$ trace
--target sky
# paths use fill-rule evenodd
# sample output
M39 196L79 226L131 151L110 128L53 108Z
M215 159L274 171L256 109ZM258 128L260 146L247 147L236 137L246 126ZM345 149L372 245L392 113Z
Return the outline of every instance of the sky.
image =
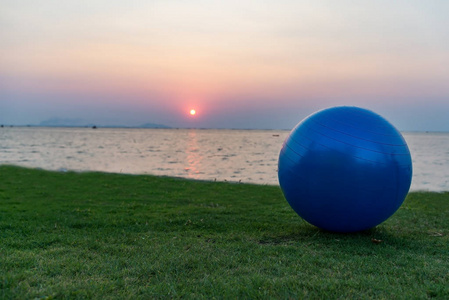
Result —
M302 119L315 111L333 106L346 105L363 107L379 113L399 129L405 131L449 131L449 1L443 0L368 0L291 0L226 1L204 0L123 1L113 0L0 0L0 123L14 125L36 124L54 118L87 124L136 126L145 123L155 123L175 127L273 129L291 129ZM191 109L197 110L193 117L188 113Z

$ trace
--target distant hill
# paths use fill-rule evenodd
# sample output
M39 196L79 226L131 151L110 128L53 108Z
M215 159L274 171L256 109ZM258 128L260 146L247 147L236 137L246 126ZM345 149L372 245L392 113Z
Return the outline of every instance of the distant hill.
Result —
M36 126L53 127L91 127L116 128L160 128L162 129L167 128L172 128L163 124L147 123L137 126L115 125L98 125L91 123L89 123L82 119L58 118L52 118L41 122Z

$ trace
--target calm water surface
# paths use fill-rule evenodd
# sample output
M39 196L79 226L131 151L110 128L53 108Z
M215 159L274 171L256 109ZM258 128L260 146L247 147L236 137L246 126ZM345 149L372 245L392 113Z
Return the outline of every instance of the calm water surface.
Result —
M16 128L0 128L0 163L55 170L97 171L138 174L149 174L175 176L197 179L226 181L237 181L261 184L278 184L277 175L278 154L289 131L225 130L168 129L106 129L74 128ZM404 136L412 153L414 172L411 190L449 191L449 133L405 133Z

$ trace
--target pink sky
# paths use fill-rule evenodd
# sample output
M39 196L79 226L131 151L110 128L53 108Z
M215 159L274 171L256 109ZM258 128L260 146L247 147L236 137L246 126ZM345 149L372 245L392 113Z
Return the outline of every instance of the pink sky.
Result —
M3 2L0 14L0 124L37 124L51 118L76 119L101 125L137 125L150 122L176 127L249 128L291 128L305 116L316 110L335 105L356 105L375 110L386 117L401 130L426 130L449 131L449 21L447 17L449 6L447 1L320 1L157 1L136 5L119 1L8 1ZM198 111L193 119L188 113L192 107Z

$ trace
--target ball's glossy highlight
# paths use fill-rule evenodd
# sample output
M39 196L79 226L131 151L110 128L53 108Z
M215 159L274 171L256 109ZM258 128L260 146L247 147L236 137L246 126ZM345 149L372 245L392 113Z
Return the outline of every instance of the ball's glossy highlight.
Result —
M309 223L326 230L338 232L355 232L371 228L390 218L402 204L409 190L412 177L412 160L407 144L398 130L381 116L371 111L356 107L333 107L314 113L299 123L291 132L285 141L279 156L278 169L279 183L286 199L295 212Z

